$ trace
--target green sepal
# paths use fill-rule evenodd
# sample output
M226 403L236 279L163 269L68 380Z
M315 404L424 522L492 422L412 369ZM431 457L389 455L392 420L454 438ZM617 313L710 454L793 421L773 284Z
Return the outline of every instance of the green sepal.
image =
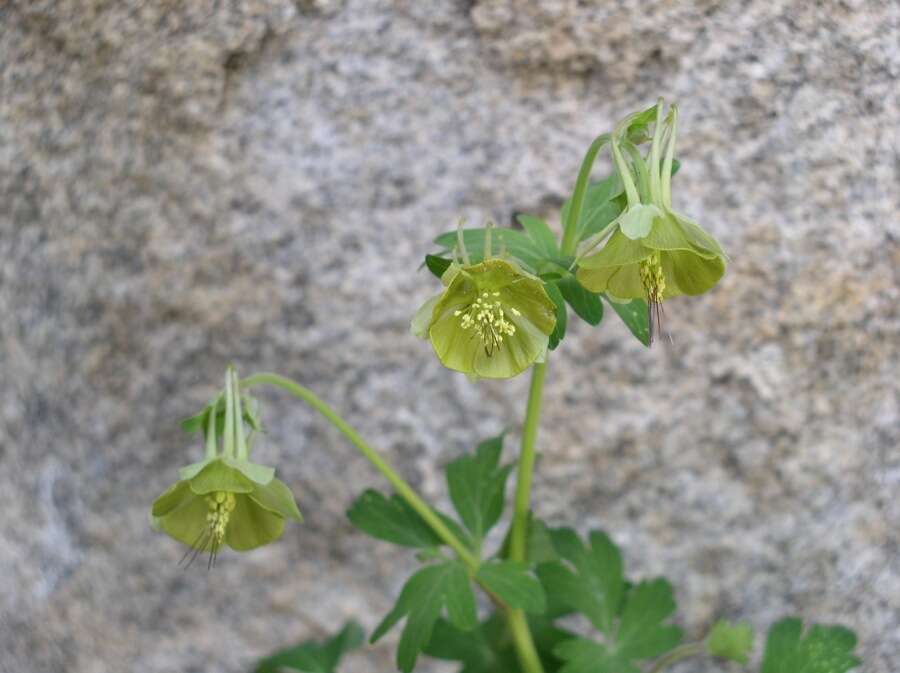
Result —
M228 546L237 551L247 551L270 543L279 539L283 533L285 520L282 516L259 504L253 499L252 495L235 495L235 507L230 516L229 522L225 531L225 542Z
M337 673L337 667L344 654L360 647L366 638L362 627L354 621L350 621L333 637L323 642L309 641L279 651L260 661L254 669L254 673L279 673L285 669L300 671L304 673Z
M284 482L274 478L265 485L259 485L247 496L261 507L284 518L302 522L303 518L300 512L293 494Z
M712 656L745 664L749 662L749 656L753 646L753 628L748 624L733 624L722 619L714 625L706 639L705 643L707 652Z
M254 490L256 484L240 470L233 466L226 463L222 457L208 460L197 473L188 480L191 490L198 495L204 495L219 491L237 493L248 493Z
M179 475L180 479L190 480L200 473L206 466L218 460L228 467L238 470L241 474L257 484L264 485L270 482L274 477L275 469L271 467L249 461L221 456L211 458L180 468Z

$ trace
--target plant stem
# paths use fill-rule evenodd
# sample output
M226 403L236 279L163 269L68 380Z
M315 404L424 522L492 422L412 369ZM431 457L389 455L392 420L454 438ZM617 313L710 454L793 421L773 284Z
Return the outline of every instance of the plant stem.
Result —
M694 643L681 646L673 650L667 655L659 660L648 673L660 673L674 664L686 659L702 655L705 651L703 644L699 643Z
M546 371L546 363L534 364L528 399L518 466L514 511L510 534L509 558L513 561L526 561L528 527L530 516L530 495L535 459L535 446L539 422L542 394ZM543 673L543 669L527 623L525 613L521 610L509 609L507 615L508 622L522 669L526 673Z
M513 520L511 526L509 559L515 561L526 561L527 532L530 508L530 494L535 458L535 446L539 423L543 387L546 371L546 363L534 364L527 406L518 467Z
M595 139L588 150L581 165L566 220L563 224L564 228L561 246L561 252L563 256L574 255L578 242L578 225L591 172L594 162L599 151L610 138L609 134L602 134Z
M507 620L521 666L524 673L543 673L543 667L532 638L525 614L522 610L515 610L509 609L507 615Z
M423 519L448 546L452 548L473 574L477 569L480 561L449 529L428 504L424 502L399 474L345 421L330 407L307 388L285 377L271 373L261 373L252 375L241 382L242 387L248 388L258 385L267 384L282 388L310 405L338 429L385 477L389 481L396 491Z

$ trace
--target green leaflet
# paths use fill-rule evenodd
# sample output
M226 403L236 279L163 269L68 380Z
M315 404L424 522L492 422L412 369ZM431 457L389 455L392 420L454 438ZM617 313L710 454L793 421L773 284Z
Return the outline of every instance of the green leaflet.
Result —
M530 564L522 562L506 561L497 560L484 563L477 571L476 578L491 592L509 606L531 613L543 613L546 608L546 598L541 582L530 573Z
M543 256L542 252L538 247L525 233L507 228L491 228L492 255L500 255L502 249L532 269L536 269ZM485 228L463 229L463 240L471 265L482 261L485 257ZM457 230L440 234L433 242L448 251L452 251L457 244Z
M556 282L561 294L577 315L590 325L595 326L599 324L603 317L603 306L600 296L585 289L574 276L568 276Z
M439 547L443 543L423 519L397 494L388 498L375 490L369 489L359 496L348 511L347 516L356 527L375 538L402 546L417 548Z
M715 624L706 640L706 650L710 655L744 664L748 663L749 657L753 644L753 628L748 624L733 624L723 620Z
M495 613L472 631L462 632L444 619L439 619L434 628L431 640L423 651L426 655L439 659L461 662L462 666L458 673L509 673L519 670L519 662L504 617ZM571 638L572 634L554 626L552 620L539 616L530 616L528 621L545 673L557 673L561 662L553 653L554 648L564 640Z
M561 292L555 283L549 282L544 284L544 289L554 304L556 312L556 320L554 328L550 335L548 348L553 351L559 344L565 336L567 325L567 314L566 303Z
M397 667L405 673L412 671L419 654L430 641L435 623L445 609L450 622L460 630L472 630L477 624L476 604L465 567L457 561L450 561L441 564L428 566L418 571L406 582L394 607L378 626L372 636L371 642L376 642L399 621L405 617L406 621L400 640L397 653Z
M215 401L193 416L183 419L180 423L181 429L188 433L202 431L205 439L208 426L209 415L215 403L216 407L216 434L219 438L224 435L225 415L225 402L224 395L220 395ZM263 428L257 411L258 404L255 399L246 393L241 393L241 406L243 422L247 424L253 431L259 431Z
M336 668L345 652L358 648L364 641L364 633L362 627L352 620L346 624L338 634L324 642L307 641L296 646L284 649L260 661L254 673L278 673L286 668L307 673L336 673Z
M676 609L671 587L664 579L642 582L628 589L624 576L620 551L603 532L594 532L589 535L590 546L585 546L572 529L556 529L551 533L556 551L566 560L541 564L538 568L538 574L547 594L585 615L604 636L604 645L581 637L561 644L554 651L566 664L560 670L564 673L639 673L635 662L660 656L678 645L682 636L680 628L664 623Z
M497 522L503 513L506 485L512 465L500 467L499 463L502 447L503 435L483 441L477 448L474 455L464 455L447 465L446 476L450 497L461 520L478 544Z
M624 302L622 300L612 299L604 293L603 296L632 334L645 346L649 346L649 328L648 307L646 301L642 299L635 299Z
M525 214L519 214L515 217L522 226L536 248L547 258L558 258L560 253L556 237L552 232L547 224L541 219L537 217Z
M577 241L581 241L599 232L619 215L625 204L617 202L616 197L624 191L617 173L613 172L609 177L601 181L592 183L587 187L577 228ZM561 210L561 221L566 223L571 205L571 199L567 199Z
M844 673L860 665L861 661L853 654L857 642L855 634L842 626L814 625L804 635L802 620L795 618L786 618L773 625L768 634L761 673Z

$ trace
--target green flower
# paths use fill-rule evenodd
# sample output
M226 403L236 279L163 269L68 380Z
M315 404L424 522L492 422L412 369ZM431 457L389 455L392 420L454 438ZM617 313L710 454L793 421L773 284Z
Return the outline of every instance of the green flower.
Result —
M190 547L184 558L191 556L190 564L200 553L209 552L209 567L215 564L216 557L224 545L238 551L249 550L277 540L282 534L286 520L303 521L290 488L274 477L275 469L249 461L249 448L242 420L249 416L242 412L241 395L236 372L230 368L226 376L225 393L214 400L201 414L188 420L190 427L195 427L194 420L199 417L205 422L206 456L204 460L182 468L179 472L180 479L155 500L151 508L151 520L154 527ZM251 430L259 428L255 413L248 415L253 419ZM216 437L219 431L224 435L220 452ZM224 413L224 422L220 422L220 408Z
M674 104L664 124L662 118L662 101L657 105L657 118L648 167L631 146L632 156L639 177L647 180L639 192L618 146L617 131L612 140L613 156L626 189L628 206L612 225L603 249L579 260L577 279L587 290L605 293L624 299L645 298L650 308L650 336L652 341L654 322L659 323L661 303L667 299L682 295L699 295L711 289L723 275L726 267L726 256L718 242L691 219L671 208L671 170L674 152L677 111ZM660 162L660 147L666 133L668 137L665 159Z
M226 545L237 551L249 550L277 540L282 534L286 519L303 521L291 492L285 484L272 476L264 483L250 478L239 462L219 457L206 462L197 471L193 465L181 471L195 472L192 477L179 480L154 501L151 512L154 526L197 552L209 552L211 565L220 549ZM253 468L249 472L255 476L269 468L251 464Z
M513 261L490 257L489 251L487 258L478 264L452 264L441 279L447 289L426 302L418 311L412 322L412 332L423 338L429 338L436 354L444 366L476 377L493 378L509 378L517 375L534 363L543 360L556 320L555 307L539 279L525 272Z

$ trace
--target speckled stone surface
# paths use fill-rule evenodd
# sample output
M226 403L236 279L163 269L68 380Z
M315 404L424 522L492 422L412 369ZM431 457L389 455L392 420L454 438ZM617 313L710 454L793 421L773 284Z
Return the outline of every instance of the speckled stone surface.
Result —
M426 345L408 336L408 318L437 283L416 268L432 237L462 216L508 223L522 210L555 218L590 140L620 116L663 95L680 103L681 168L674 200L724 242L732 257L729 273L714 293L666 306L674 344L647 352L612 318L595 331L580 323L551 360L536 490L539 513L552 522L604 528L620 543L635 577L665 573L677 587L680 623L696 637L719 616L748 620L760 630L788 612L856 628L868 673L900 671L900 290L900 6L895 2L601 2L497 0L471 2L16 0L0 4L0 598L1 673L237 673L275 647L322 634L355 615L370 629L387 609L413 562L409 554L369 542L349 526L343 513L360 489L384 483L323 420L276 392L262 394L269 433L256 450L295 488L308 523L290 528L281 543L246 555L227 554L215 572L178 569L179 547L148 527L147 505L200 450L175 424L205 402L231 361L244 372L273 369L314 386L427 495L446 501L440 466L490 433L520 424L528 380L474 384L441 368ZM352 656L347 672L392 671L390 642Z

